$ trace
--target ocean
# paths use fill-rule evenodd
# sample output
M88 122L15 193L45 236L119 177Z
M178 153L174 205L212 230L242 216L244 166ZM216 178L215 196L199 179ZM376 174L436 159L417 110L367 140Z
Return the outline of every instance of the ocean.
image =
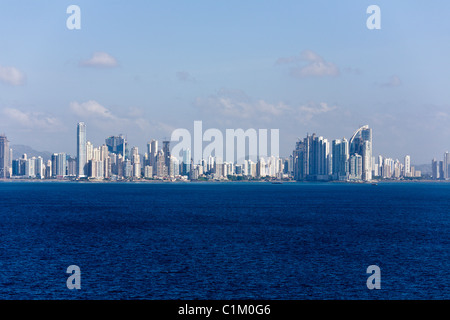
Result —
M313 299L450 299L450 183L381 183L377 184L305 183L270 184L265 182L205 183L85 183L63 182L0 182L0 299L281 299L286 300ZM67 266L77 265L81 271L81 289L69 290L66 285L68 277ZM366 284L368 278L367 267L377 265L381 271L381 289L369 290Z

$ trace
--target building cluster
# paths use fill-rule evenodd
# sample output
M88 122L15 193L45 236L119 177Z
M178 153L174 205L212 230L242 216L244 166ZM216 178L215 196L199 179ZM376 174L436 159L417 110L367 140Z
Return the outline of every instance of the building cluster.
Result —
M295 150L293 152L293 178L298 181L308 180L311 181L328 181L332 180L343 181L370 181L374 179L392 179L421 177L421 172L415 169L411 165L411 160L409 155L405 156L404 163L390 158L384 158L380 155L377 159L373 156L372 135L372 129L365 125L356 130L348 141L346 138L333 140L331 143L326 139L315 134L309 135L304 139L297 141Z
M444 155L443 160L439 161L435 159L432 160L432 179L437 180L450 180L450 153L446 152Z
M20 159L14 159L6 135L0 135L0 178L72 179L109 180L140 179L187 180L218 180L227 179L231 180L254 179L293 179L299 181L370 181L374 179L400 179L421 177L421 172L412 166L410 156L406 155L403 161L381 156L373 157L372 129L365 125L356 130L349 140L345 138L331 141L315 134L310 135L298 140L292 155L286 158L272 157L259 157L256 161L244 160L240 163L225 162L219 157L210 156L196 163L193 162L190 149L183 150L181 158L171 154L170 141L162 141L162 148L157 140L152 140L148 143L146 152L142 155L136 147L129 148L126 137L122 135L108 137L103 145L96 147L86 138L86 124L80 122L77 126L77 156L73 157L64 153L54 153L48 161L40 157L28 157L25 153ZM443 161L432 160L432 179L450 180L450 153L446 152Z
M275 157L259 158L256 162L249 160L245 160L240 164L223 161L221 157L210 156L196 164L193 163L190 149L184 149L181 159L171 154L170 141L162 141L162 148L157 140L151 140L147 145L147 149L144 155L140 155L138 147L129 148L127 140L123 135L108 137L103 145L96 147L86 138L86 125L80 121L77 126L77 156L73 157L64 153L54 153L47 162L41 157L29 157L25 154L19 159L10 161L13 155L5 136L3 145L11 154L6 159L11 162L3 166L5 173L3 177L47 179L88 179L95 180L152 179L175 180L216 180L241 178L250 179L268 178L287 179L292 175L292 156L286 159Z

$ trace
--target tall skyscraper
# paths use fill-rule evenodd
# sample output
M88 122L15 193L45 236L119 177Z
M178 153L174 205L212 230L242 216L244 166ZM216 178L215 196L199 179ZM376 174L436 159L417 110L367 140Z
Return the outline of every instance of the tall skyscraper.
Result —
M66 170L67 170L67 158L65 153L59 153L58 155L57 153L56 162L57 162L56 167L56 176L59 177L63 177L67 176Z
M368 125L365 125L356 130L349 141L350 151L350 156L357 154L362 156L362 179L367 181L372 179L372 129L370 129Z
M450 178L450 153L448 152L447 151L444 155L443 165L444 167L444 178L445 180L449 180Z
M163 150L164 156L165 161L164 162L166 167L168 171L167 174L170 176L174 174L171 172L170 171L170 155L171 157L170 148L170 141L163 141Z
M404 173L406 177L410 177L411 175L411 163L410 156L408 155L406 155L404 161Z
M434 158L432 161L432 177L435 181L436 180L440 178L439 171L439 162Z
M1 136L0 134L0 178L8 178L9 176L9 155L10 153L9 142L7 138L3 133Z
M86 146L86 126L83 122L79 122L77 126L77 163L76 167L77 177L85 177L86 175L86 166L87 162L86 151L87 153Z
M189 175L191 168L191 152L189 148L185 149L187 150L183 150L183 175Z
M343 140L337 139L338 140L333 140L332 145L332 167L333 179L338 180L345 180L348 178L349 170L349 144L346 138L341 139Z

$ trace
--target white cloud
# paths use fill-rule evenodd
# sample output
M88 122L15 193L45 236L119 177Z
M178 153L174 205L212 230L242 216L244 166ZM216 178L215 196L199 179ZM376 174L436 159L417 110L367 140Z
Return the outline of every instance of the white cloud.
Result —
M243 91L237 90L227 90L221 89L218 94L212 95L206 98L198 97L195 102L195 105L199 108L207 112L217 114L228 117L244 119L255 118L260 118L266 116L280 116L289 108L282 102L274 104L268 102L262 99L255 101L248 97Z
M327 113L336 109L338 107L334 106L329 106L327 103L323 102L319 103L309 102L308 104L298 107L297 112L297 117L300 121L304 122L308 122L315 116L321 114Z
M308 122L314 117L321 114L327 113L336 109L336 106L330 106L326 103L315 103L311 102L307 104L299 106L292 106L282 102L272 103L262 99L256 100L249 98L243 91L237 90L225 90L221 89L217 94L204 98L197 98L194 105L199 108L203 112L219 116L230 119L261 120L269 122L278 118L283 121L291 119L296 119L302 122Z
M7 120L20 127L28 129L36 129L48 131L57 131L63 128L61 121L58 118L38 112L25 112L18 109L12 108L6 108L1 111Z
M160 132L165 132L165 134L176 129L162 122L154 121L150 121L145 118L145 111L142 109L137 107L121 108L123 112L119 113L115 113L106 107L94 100L90 100L86 102L71 102L69 106L70 110L77 116L77 121L88 121L93 124L93 126L105 132L136 132L148 134L148 133L156 130Z
M392 75L387 82L381 84L380 86L383 87L397 87L402 85L402 82L400 78L396 75Z
M110 110L106 108L94 100L92 100L82 103L74 102L70 103L70 108L76 115L84 117L93 117L105 119L115 119L115 117Z
M318 54L310 50L303 50L299 56L293 56L285 58L279 58L276 62L277 65L284 64L295 64L295 66L290 68L290 75L294 77L309 77L338 76L340 73L339 69L334 63L326 61Z
M103 67L107 68L116 67L118 64L117 60L106 52L95 52L91 58L90 59L81 61L80 64L81 66L94 67Z
M0 81L7 84L15 86L23 85L25 82L25 76L22 72L17 69L13 67L6 67L0 66Z

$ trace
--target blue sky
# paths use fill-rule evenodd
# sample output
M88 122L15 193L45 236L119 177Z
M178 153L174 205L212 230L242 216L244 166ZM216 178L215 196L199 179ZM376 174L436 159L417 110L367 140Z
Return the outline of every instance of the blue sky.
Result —
M401 159L410 153L413 163L426 163L450 149L450 76L450 18L450 4L443 2L431 5L425 1L212 1L18 1L0 2L0 132L6 133L12 144L25 144L39 150L75 154L76 122L86 121L89 140L100 146L108 135L127 134L129 142L143 150L150 139L168 137L175 128L193 129L193 120L203 120L203 128L253 128L280 129L280 154L290 155L297 138L314 132L331 140L350 136L359 125L368 124L373 127L374 153ZM81 30L66 29L67 7L76 3L81 9ZM376 3L381 9L381 30L366 29L367 7Z

